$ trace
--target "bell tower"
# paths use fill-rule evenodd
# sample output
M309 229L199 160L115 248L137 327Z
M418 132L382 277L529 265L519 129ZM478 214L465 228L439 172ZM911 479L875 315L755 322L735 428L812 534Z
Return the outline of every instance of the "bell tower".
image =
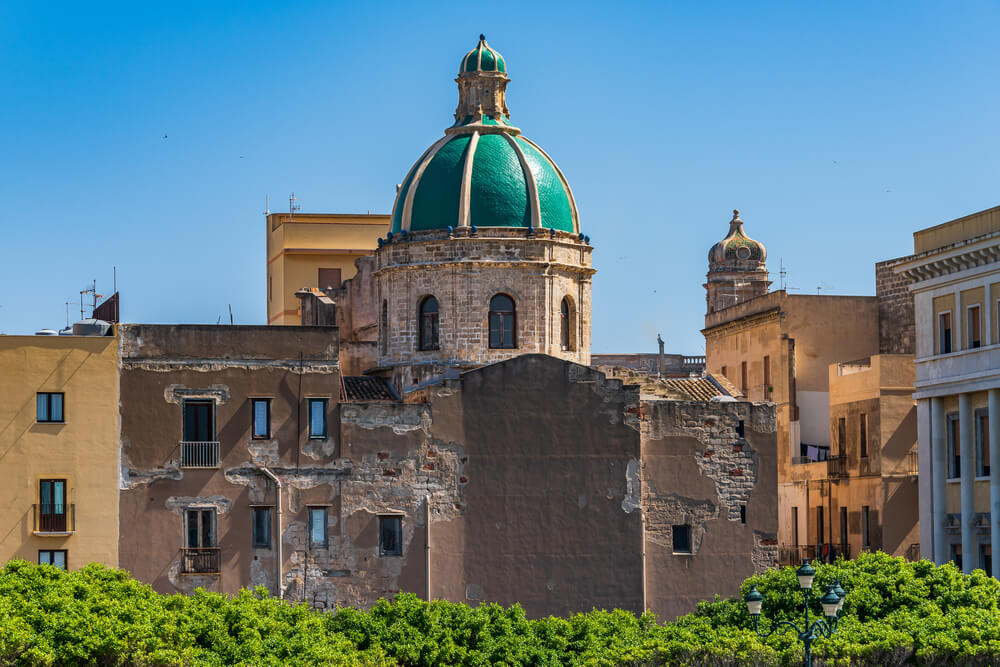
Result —
M734 210L727 236L712 247L708 256L709 268L705 285L707 313L712 313L738 304L767 293L770 283L766 267L766 249L763 244L747 236L743 228L743 222L739 216L739 210Z

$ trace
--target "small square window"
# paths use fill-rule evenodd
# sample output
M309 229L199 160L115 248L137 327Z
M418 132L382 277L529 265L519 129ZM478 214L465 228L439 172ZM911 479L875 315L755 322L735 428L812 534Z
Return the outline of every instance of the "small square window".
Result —
M271 400L266 398L256 398L251 400L252 414L252 437L256 439L265 439L270 438L270 408Z
M379 544L380 556L402 556L402 517L398 516L379 516L379 530L380 540Z
M36 421L44 423L59 423L64 422L64 418L63 403L64 397L63 393L40 393L37 394L37 406Z
M742 524L746 524L746 505L741 505L740 508L740 520Z
M51 565L64 571L68 569L67 564L67 550L40 550L38 553L38 561L40 565L45 564Z
M308 510L309 534L310 547L326 547L328 543L327 526L327 507L310 507Z
M673 553L678 554L688 554L692 553L691 538L691 527L688 525L675 525L672 527L673 547Z
M251 508L252 518L252 546L255 548L271 548L271 507L255 507Z
M309 421L309 438L327 438L327 409L328 399L322 398L313 398L308 399Z

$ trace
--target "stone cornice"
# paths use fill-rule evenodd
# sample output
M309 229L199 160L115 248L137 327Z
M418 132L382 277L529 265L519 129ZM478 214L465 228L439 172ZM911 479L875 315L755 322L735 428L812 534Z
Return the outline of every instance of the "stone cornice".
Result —
M934 279L1000 261L1000 231L985 235L915 255L892 270L908 281L916 283Z
M778 305L765 311L761 311L703 329L701 332L706 338L719 336L746 330L751 329L766 323L780 320L781 309Z
M579 265L575 265L552 261L512 260L437 260L433 261L401 264L392 264L381 267L372 273L373 278L389 273L402 271L424 269L463 268L486 268L490 269L505 268L528 268L535 267L541 270L559 270L580 275L591 276L596 273L596 269Z

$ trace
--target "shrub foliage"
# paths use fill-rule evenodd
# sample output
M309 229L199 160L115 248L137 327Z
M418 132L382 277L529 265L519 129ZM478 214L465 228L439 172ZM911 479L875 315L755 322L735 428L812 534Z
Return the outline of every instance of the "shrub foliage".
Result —
M594 611L565 618L527 619L521 607L484 604L476 607L441 601L427 602L405 593L365 611L346 608L319 613L269 596L263 588L228 596L199 591L192 595L162 596L122 571L93 564L72 573L13 560L0 571L0 664L21 665L468 665L796 665L802 661L802 646L790 628L761 641L754 632L743 602L737 599L702 602L696 611L671 623L658 624L650 612L638 617L626 611ZM927 561L910 563L881 554L863 554L857 560L819 566L815 586L820 591L836 577L848 592L837 634L814 644L815 664L939 665L944 664L986 665L1000 662L1000 583L979 571L965 577L951 565L938 567ZM792 567L749 578L742 593L754 584L765 596L762 626L778 620L801 621L801 597ZM815 595L810 613L819 618L820 607Z

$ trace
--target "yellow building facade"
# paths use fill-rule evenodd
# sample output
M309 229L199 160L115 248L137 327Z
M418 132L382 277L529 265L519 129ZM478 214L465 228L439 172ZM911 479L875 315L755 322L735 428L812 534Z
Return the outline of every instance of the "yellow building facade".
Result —
M0 459L5 481L0 487L0 563L15 558L75 569L93 561L118 566L119 507L118 500L119 459L118 454L119 415L118 344L117 336L0 336L0 429Z
M266 216L267 298L267 323L274 325L297 325L300 321L299 304L294 292L303 288L315 288L340 287L341 282L353 277L356 273L355 260L362 256L372 254L377 246L378 238L389 232L390 216L374 214L336 214L272 213Z

